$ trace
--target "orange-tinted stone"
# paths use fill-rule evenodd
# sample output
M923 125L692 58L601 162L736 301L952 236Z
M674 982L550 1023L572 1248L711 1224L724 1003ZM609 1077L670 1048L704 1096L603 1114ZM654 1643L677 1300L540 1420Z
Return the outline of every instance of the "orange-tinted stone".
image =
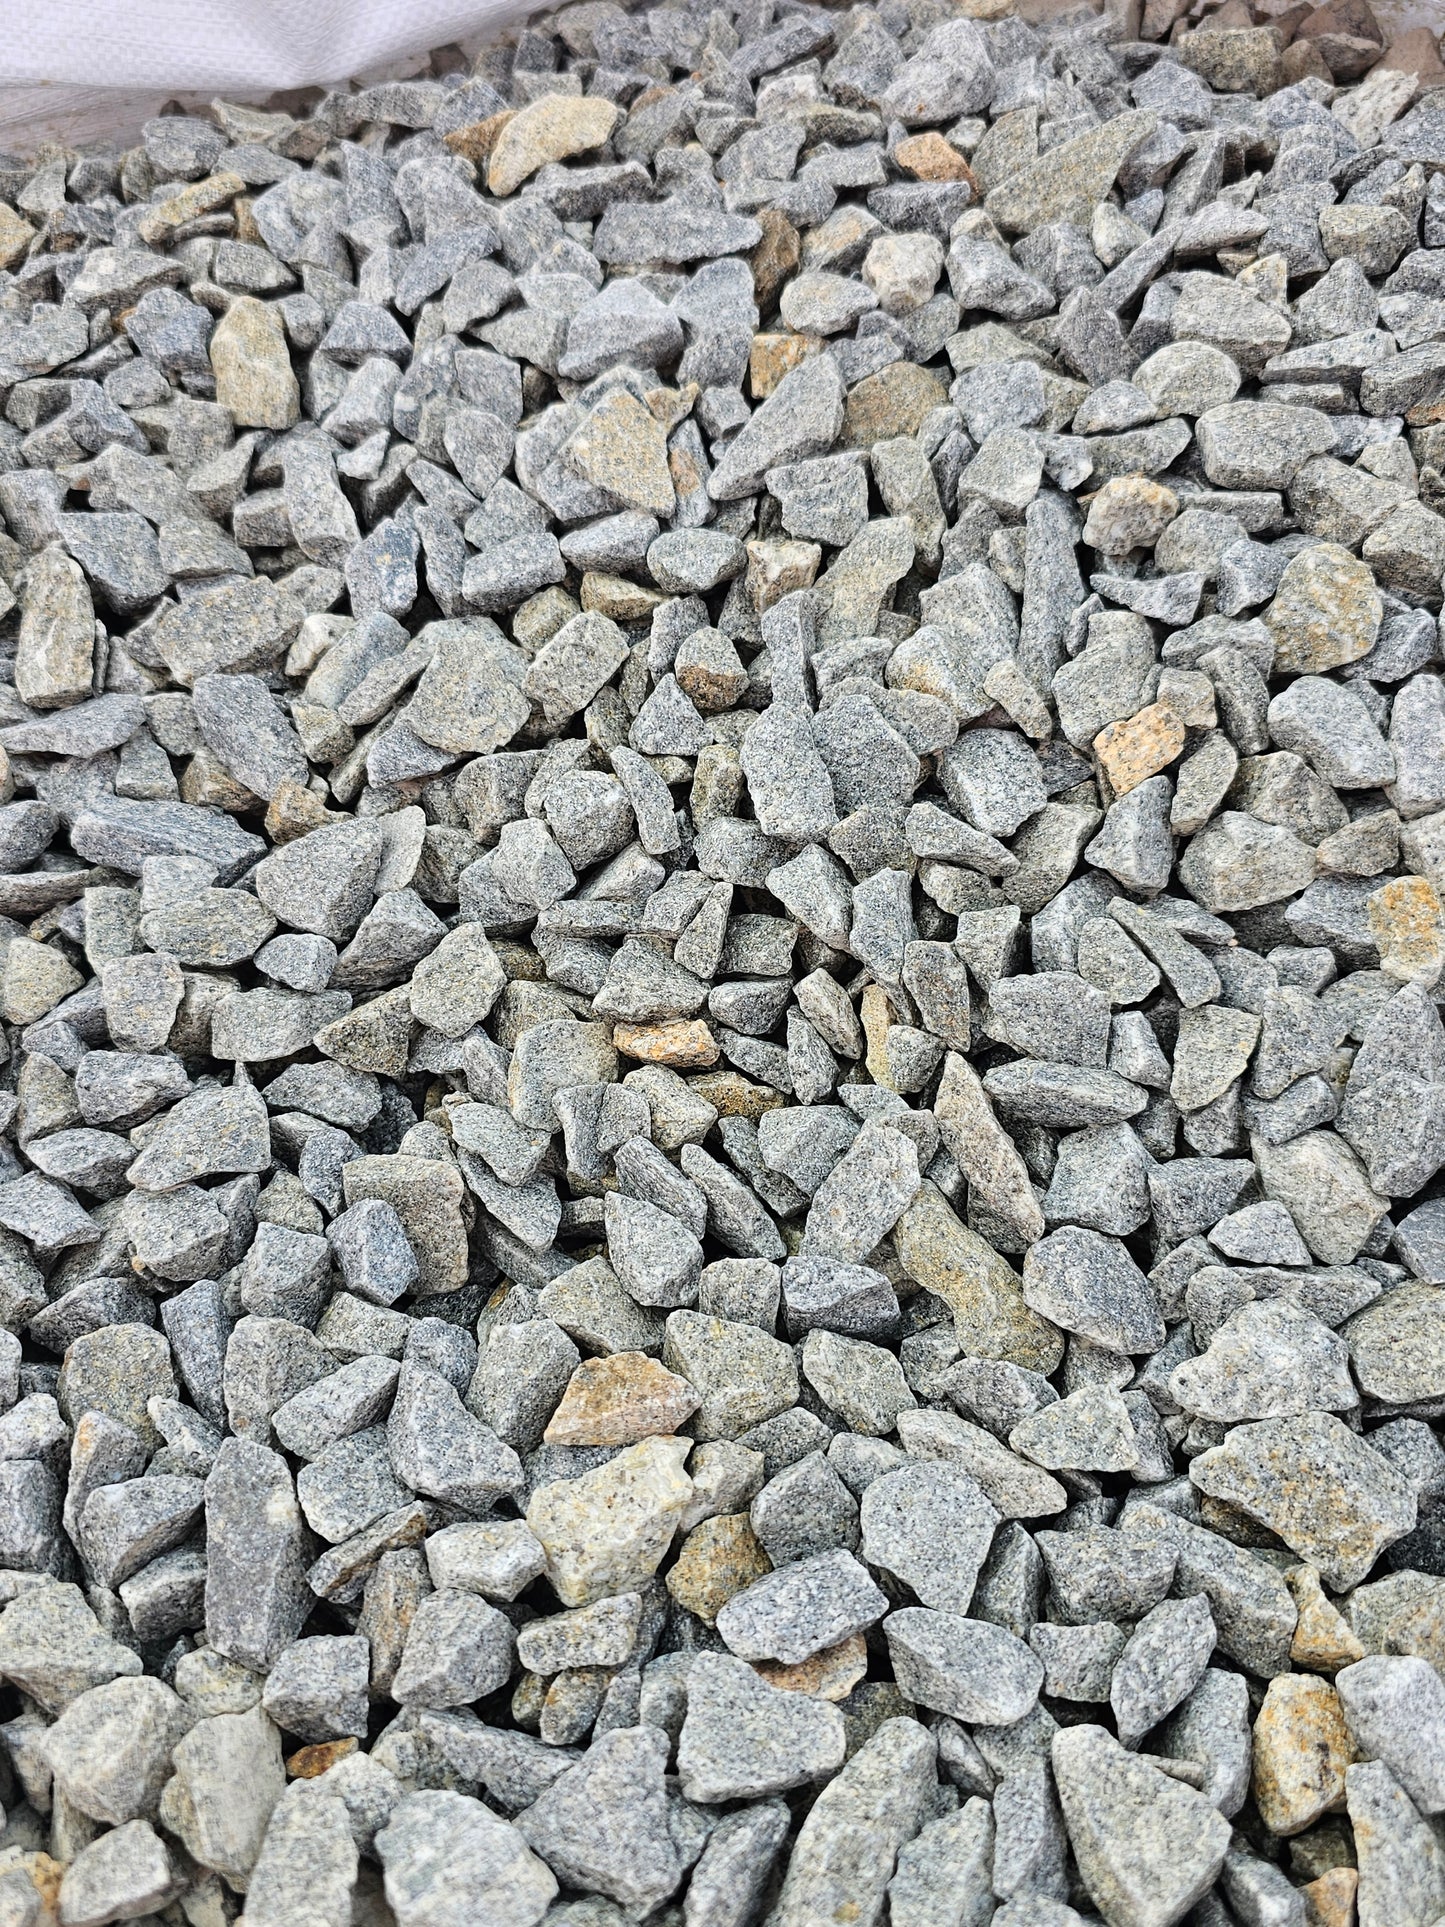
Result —
M717 1062L720 1052L712 1032L703 1019L679 1020L649 1024L617 1023L613 1030L613 1044L618 1052L627 1056L677 1069L704 1067Z
M584 1360L574 1373L543 1435L547 1444L594 1447L631 1445L648 1436L673 1434L699 1406L700 1398L688 1381L671 1372L654 1359L640 1352L625 1352Z

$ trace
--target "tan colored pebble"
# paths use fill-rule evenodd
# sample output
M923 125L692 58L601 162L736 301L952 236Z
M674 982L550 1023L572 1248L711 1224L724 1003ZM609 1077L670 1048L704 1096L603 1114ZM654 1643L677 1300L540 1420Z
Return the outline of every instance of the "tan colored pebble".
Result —
M294 1779L313 1779L319 1777L340 1761L358 1750L358 1739L348 1736L302 1747L286 1758L285 1763L288 1776Z
M209 349L218 405L229 409L237 426L280 430L292 426L300 416L300 393L279 311L274 306L247 295L236 298L213 330Z
M1286 1583L1295 1601L1299 1615L1291 1646L1291 1657L1295 1664L1315 1671L1332 1673L1364 1657L1366 1651L1347 1622L1325 1595L1318 1573L1313 1567L1301 1565L1286 1573Z
M892 157L901 169L921 181L967 181L973 184L973 176L964 155L935 129L899 141Z
M752 1530L745 1513L719 1515L703 1521L687 1535L676 1562L665 1578L668 1590L677 1603L712 1625L724 1604L772 1570L771 1562Z
M651 1436L673 1434L697 1408L700 1399L688 1382L643 1353L623 1352L583 1361L575 1371L544 1433L544 1443L577 1446L626 1446Z
M1344 1807L1345 1773L1355 1753L1335 1687L1318 1676L1300 1673L1279 1675L1271 1681L1253 1731L1253 1788L1262 1819L1273 1834L1286 1837L1300 1832L1327 1813Z
M1136 548L1151 548L1179 512L1178 498L1170 488L1138 474L1114 478L1105 483L1092 498L1082 540L1106 554L1123 555Z
M820 567L822 552L819 543L798 540L749 540L745 545L748 558L746 582L755 609L760 615L785 595L812 586Z
M594 149L609 139L622 112L615 103L601 97L558 94L543 96L511 116L499 131L490 153L487 178L488 190L496 196L509 196L543 165Z
M1366 902L1371 934L1379 950L1383 974L1400 983L1418 983L1427 991L1436 984L1445 965L1445 918L1437 891L1427 878L1411 875L1390 880L1372 893Z
M1353 1867L1336 1867L1302 1887L1306 1913L1306 1927L1355 1927L1357 1894L1359 1881L1358 1871Z
M754 335L749 359L749 381L753 400L760 401L771 395L788 372L823 349L824 343L820 337L796 333L760 333Z
M774 1688L830 1702L841 1702L866 1675L868 1664L866 1637L858 1633L811 1656L808 1660L791 1666L769 1661L755 1662L753 1671Z
M1170 765L1182 752L1186 737L1185 727L1170 704L1155 702L1138 711L1133 717L1107 725L1093 740L1093 749L1116 797L1125 794Z
M628 506L670 517L677 502L667 461L666 432L653 413L626 390L616 390L600 403L565 445L566 459L584 479L612 493Z
M786 1101L782 1094L771 1087L752 1083L736 1071L726 1070L687 1080L689 1089L712 1105L721 1117L738 1116L754 1120L769 1111L783 1107Z
M178 192L150 208L137 223L137 231L141 239L151 244L162 243L180 226L223 207L245 191L246 184L240 175L227 171L184 186Z
M646 1062L664 1065L676 1070L707 1067L717 1062L720 1050L707 1023L703 1019L678 1020L648 1024L618 1023L613 1028L613 1044L620 1054Z
M1358 660L1374 645L1383 616L1383 606L1369 566L1336 543L1321 543L1296 555L1285 568L1275 596L1263 617L1275 640L1275 672L1279 674L1319 674Z

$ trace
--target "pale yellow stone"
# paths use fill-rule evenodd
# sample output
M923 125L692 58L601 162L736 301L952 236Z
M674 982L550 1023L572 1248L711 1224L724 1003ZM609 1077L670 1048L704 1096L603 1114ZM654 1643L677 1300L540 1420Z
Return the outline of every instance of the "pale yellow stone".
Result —
M137 223L137 231L141 239L150 244L162 243L174 230L189 222L224 206L245 192L246 184L240 175L226 171L184 186L164 201L151 205Z
M622 1352L583 1361L574 1373L544 1433L544 1443L574 1446L627 1446L651 1436L673 1434L697 1408L700 1399L689 1383L643 1353Z
M902 170L923 181L974 181L965 156L937 130L929 130L902 140L894 150L893 159Z
M1093 740L1093 749L1116 797L1122 796L1172 763L1182 753L1186 737L1185 727L1170 704L1155 701L1130 718L1107 725Z
M718 1061L719 1047L707 1023L703 1019L679 1020L647 1024L617 1023L613 1030L613 1045L620 1054L647 1062L661 1064L677 1070L708 1067Z
M565 460L586 480L616 496L625 505L667 517L673 514L677 502L668 463L665 429L648 408L627 391L619 388L606 397L565 444Z
M1311 1566L1299 1566L1286 1573L1285 1579L1299 1612L1289 1655L1295 1665L1311 1671L1332 1673L1365 1657L1365 1649L1347 1622L1325 1595L1318 1572Z
M770 1559L752 1530L746 1513L717 1515L701 1522L687 1536L666 1580L667 1590L679 1604L711 1626L727 1601L773 1570Z
M1126 156L1154 132L1159 120L1152 111L1117 114L1099 127L1051 149L1038 160L1019 169L989 192L985 205L989 216L1009 234L1026 233L1050 221L1071 221L1087 229L1095 206L1106 197Z
M1360 659L1374 646L1383 616L1383 604L1368 565L1336 543L1320 543L1302 551L1287 564L1274 599L1263 617L1276 643L1275 669L1277 673L1319 674Z
M749 540L745 545L748 558L746 582L755 609L760 615L787 594L811 586L818 573L822 552L819 543L798 540Z
M751 393L754 401L760 401L770 396L789 372L807 358L822 351L824 344L821 337L797 333L760 333L754 335L750 354L749 375Z
M671 1544L679 1519L692 1498L693 1484L682 1469L693 1441L653 1436L623 1450L605 1464L576 1478L543 1485L534 1492L526 1511L527 1525L545 1549L547 1578L563 1605L575 1608L624 1591L639 1590L651 1580Z
M931 1183L925 1183L895 1228L894 1243L903 1270L919 1284L943 1298L953 1311L955 1330L962 1348L971 1355L1005 1360L1046 1374L1055 1370L1063 1355L1063 1337L1051 1324L1024 1304L1021 1280L1004 1258L959 1219L945 1198Z
M1137 548L1151 548L1180 511L1177 497L1171 489L1142 475L1136 474L1117 477L1106 482L1092 498L1082 540L1102 553L1119 556Z
M771 1661L754 1662L753 1669L766 1683L778 1690L800 1693L808 1697L830 1702L841 1702L866 1675L868 1664L866 1637L859 1632L793 1666Z
M1417 983L1428 991L1436 984L1445 965L1445 920L1439 895L1430 880L1420 876L1407 876L1390 880L1370 895L1366 905L1372 937L1380 953L1382 973L1399 983Z
M616 622L635 621L647 618L655 608L668 598L660 592L637 584L629 579L601 571L589 571L583 575L580 591L581 606L584 611L605 615Z
M444 137L445 146L476 165L487 162L502 132L514 115L514 110L509 109L456 129Z
M1262 1819L1273 1835L1289 1836L1303 1831L1326 1813L1344 1807L1346 1770L1355 1754L1336 1689L1327 1681L1309 1673L1282 1674L1271 1680L1253 1731L1253 1789Z
M0 202L0 270L9 269L22 256L33 240L36 230L19 216L14 209L4 202Z
M1356 1901L1359 1879L1357 1868L1341 1866L1330 1869L1316 1879L1304 1885L1301 1890L1306 1906L1306 1927L1356 1927Z
M687 1080L689 1090L713 1106L720 1117L742 1117L754 1120L771 1110L783 1107L786 1101L782 1094L768 1086L752 1083L736 1071L726 1070Z
M210 341L210 360L216 383L216 403L230 410L237 426L282 430L297 422L300 412L300 388L291 365L288 345L279 311L273 306L249 296L237 297L217 324Z
M288 1777L295 1779L313 1779L319 1777L340 1761L358 1750L358 1741L354 1736L347 1737L303 1746L284 1760Z
M601 146L611 135L621 115L620 107L604 98L556 94L544 96L513 114L501 129L491 148L487 179L489 191L500 198L509 195L542 166Z

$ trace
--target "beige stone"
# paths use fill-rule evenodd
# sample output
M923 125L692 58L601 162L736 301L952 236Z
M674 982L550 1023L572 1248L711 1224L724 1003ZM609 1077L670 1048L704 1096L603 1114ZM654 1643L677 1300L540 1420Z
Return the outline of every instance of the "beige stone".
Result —
M515 110L508 109L456 129L444 137L445 145L454 152L477 165L486 164L503 131L514 115Z
M1369 896L1367 906L1371 935L1379 951L1383 973L1398 983L1418 983L1427 991L1436 984L1445 965L1445 918L1435 886L1425 877L1412 876L1392 879Z
M708 1023L700 1019L674 1020L649 1024L617 1023L613 1030L613 1045L620 1054L646 1062L664 1065L677 1070L708 1067L718 1062L719 1048Z
M216 383L216 402L230 411L237 426L282 430L294 424L300 416L300 389L291 364L284 328L278 309L251 296L238 297L217 324L210 340L210 360Z
M1317 1676L1301 1673L1280 1675L1271 1680L1253 1731L1253 1788L1262 1819L1273 1835L1289 1836L1303 1831L1326 1813L1344 1807L1345 1773L1354 1755L1343 1711L1334 1686Z
M785 281L798 267L801 256L801 239L797 229L780 210L765 207L756 215L763 235L750 259L756 299L760 309L768 310Z
M1122 796L1175 761L1185 746L1186 728L1171 705L1155 701L1130 718L1107 725L1095 738L1092 747L1116 796Z
M1083 534L1083 541L1106 554L1120 556L1136 548L1151 548L1179 512L1178 498L1171 489L1140 474L1112 478L1093 496Z
M1023 1246L1044 1236L1044 1220L1021 1155L1011 1138L999 1123L978 1074L961 1054L949 1052L933 1108L946 1147L959 1164L973 1192L990 1212L1014 1227Z
M1306 1909L1306 1927L1355 1927L1357 1894L1359 1878L1357 1868L1340 1866L1330 1869L1316 1879L1305 1884L1301 1889Z
M607 396L564 445L564 459L586 480L616 496L624 505L670 517L677 503L667 460L666 431L649 409L626 390L618 389Z
M770 1559L753 1532L746 1513L717 1515L698 1524L688 1535L666 1580L667 1589L677 1603L711 1625L727 1601L773 1570Z
M0 1007L7 1022L24 1025L36 1022L66 997L82 987L84 980L57 948L23 937L13 939L6 950L3 980L0 984Z
M1311 1566L1300 1566L1286 1573L1285 1580L1298 1608L1298 1618L1289 1654L1295 1665L1316 1672L1332 1673L1365 1657L1365 1649L1347 1622L1325 1595L1318 1572Z
M819 336L790 332L754 334L749 361L749 380L752 397L756 401L764 400L773 393L787 373L811 356L822 351L824 344Z
M0 270L10 269L21 258L33 240L36 230L19 216L8 204L0 201Z
M583 576L579 591L583 611L604 615L617 622L642 620L650 616L653 610L668 598L661 592L644 587L626 578L601 571L588 571Z
M627 1446L651 1436L673 1434L697 1408L701 1400L688 1382L642 1352L620 1352L604 1357L584 1360L575 1371L544 1433L545 1443L578 1446Z
M868 1659L866 1637L859 1632L793 1666L773 1661L755 1662L753 1669L766 1683L779 1690L800 1693L809 1697L835 1703L846 1699L867 1673Z
M902 140L894 150L893 158L900 169L923 181L974 181L965 156L937 130L930 130Z
M653 1436L623 1450L605 1464L576 1478L543 1485L534 1492L526 1511L527 1525L545 1549L547 1578L564 1606L577 1607L628 1590L639 1590L651 1580L671 1544L677 1523L692 1497L692 1483L682 1468L693 1441Z
M947 402L947 388L939 375L910 361L899 361L858 382L847 394L842 441L844 447L871 448L876 441L915 435L932 409Z
M748 558L746 584L755 609L760 615L787 594L810 586L816 579L822 556L821 546L816 542L780 539L750 540L745 545Z
M1358 660L1374 646L1383 616L1383 605L1369 567L1336 543L1322 543L1302 551L1288 563L1265 619L1276 643L1275 671L1282 673L1318 674Z
M1047 222L1070 221L1088 230L1094 206L1106 197L1125 158L1157 129L1157 115L1147 110L1117 115L1104 124L1056 147L1001 181L987 196L985 210L998 226L1009 233L1028 233Z
M136 225L140 239L150 244L164 243L176 229L189 222L225 206L245 191L246 184L240 175L227 171L187 184L163 201L149 206Z
M714 1107L720 1117L738 1116L755 1120L768 1111L783 1107L786 1101L782 1094L768 1086L754 1084L735 1071L727 1070L689 1080L689 1089Z
M622 113L616 104L598 96L546 95L512 115L501 128L491 148L487 179L489 191L500 197L510 195L543 165L597 148L609 139Z

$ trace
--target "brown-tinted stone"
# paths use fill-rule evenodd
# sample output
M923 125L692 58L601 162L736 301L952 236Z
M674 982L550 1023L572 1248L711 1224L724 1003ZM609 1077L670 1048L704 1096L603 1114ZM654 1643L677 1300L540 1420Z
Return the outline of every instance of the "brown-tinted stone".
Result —
M824 344L821 337L791 332L754 334L749 363L749 380L751 393L755 401L762 401L772 394L787 373L806 359L822 351Z
M868 1658L865 1634L858 1633L811 1656L808 1660L792 1665L771 1661L756 1662L753 1670L770 1685L780 1690L801 1693L807 1696L831 1702L843 1702L867 1673Z
M514 110L509 109L456 129L444 137L445 146L478 166L487 162L505 127L514 117Z
M1186 729L1171 706L1163 702L1154 702L1124 721L1108 724L1093 741L1093 748L1116 796L1126 794L1147 779L1168 767L1184 750Z
M753 251L750 262L757 304L764 311L770 308L785 282L797 270L801 256L801 241L798 231L780 210L765 208L756 215L762 231L762 238Z
M697 1409L700 1399L688 1382L643 1353L627 1352L585 1360L574 1373L544 1433L545 1443L575 1446L626 1446L650 1436L672 1434Z
M975 186L973 174L964 155L935 129L902 140L894 151L893 159L901 169L922 181L966 181Z
M1445 965L1445 923L1441 902L1433 884L1422 876L1394 878L1373 892L1366 902L1371 935L1380 953L1383 974L1400 983L1418 983L1428 991L1435 985Z
M646 1024L618 1023L613 1028L613 1044L620 1054L647 1062L661 1064L676 1070L707 1067L717 1062L720 1051L711 1030L703 1019L678 1020Z
M1284 1674L1271 1680L1253 1731L1253 1788L1262 1819L1273 1834L1286 1836L1301 1832L1326 1813L1344 1806L1346 1769L1354 1756L1348 1727L1334 1686L1311 1674Z
M294 1779L311 1779L319 1777L340 1761L359 1749L356 1737L348 1736L302 1747L285 1759L288 1776Z
M1346 549L1335 543L1320 543L1301 552L1286 567L1265 618L1276 642L1275 670L1280 673L1319 674L1358 660L1374 646L1383 616L1383 606L1370 569Z
M964 1351L976 1356L1003 1359L1042 1373L1054 1371L1063 1354L1062 1334L1024 1303L1021 1280L1003 1257L961 1221L941 1193L926 1183L897 1224L893 1237L901 1265L916 1282L946 1300L953 1312L956 1332Z
M687 1537L666 1579L667 1588L677 1603L711 1625L726 1602L772 1570L771 1561L755 1536L745 1513L718 1515L697 1525Z
M1347 1622L1325 1595L1317 1571L1311 1566L1299 1566L1286 1574L1286 1583L1295 1599L1299 1614L1289 1654L1295 1664L1311 1671L1332 1673L1364 1657L1365 1650Z
M939 375L912 362L899 361L856 384L847 395L842 440L846 447L871 448L876 441L916 435L931 410L947 402L947 388Z

